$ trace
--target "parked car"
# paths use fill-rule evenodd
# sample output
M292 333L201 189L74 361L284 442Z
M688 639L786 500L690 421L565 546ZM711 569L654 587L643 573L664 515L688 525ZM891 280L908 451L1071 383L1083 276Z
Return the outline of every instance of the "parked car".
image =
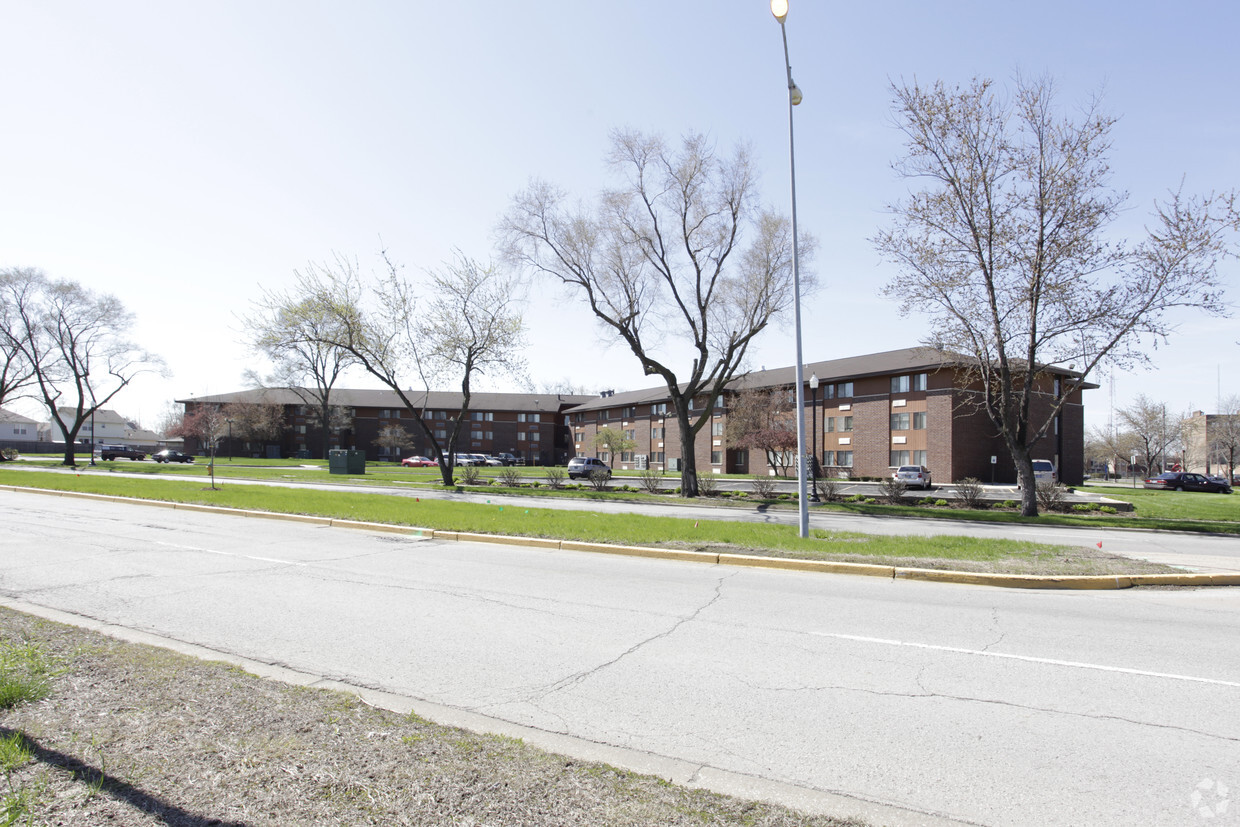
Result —
M501 453L496 456L507 466L524 465L524 460L510 453Z
M406 458L401 461L402 466L407 467L433 467L437 465L435 461L424 456L415 455L410 457Z
M925 466L915 465L905 465L898 467L892 475L892 479L903 481L911 487L928 490L932 487L932 478L931 473Z
M145 460L147 456L145 452L125 446L107 445L101 445L99 448L99 455L102 460L106 461L121 458L126 458L137 461Z
M595 472L605 473L606 477L610 478L612 473L610 467L599 459L591 457L574 457L569 462L567 469L567 474L570 479L576 479L589 476Z
M1035 480L1035 484L1040 485L1044 483L1058 483L1057 471L1052 461L1043 459L1034 459L1032 461ZM1020 487L1019 481L1017 486Z
M1142 487L1146 489L1184 491L1197 491L1213 493L1232 493L1232 486L1224 481L1214 481L1201 474L1185 472L1167 472L1154 477L1145 479Z
M486 466L486 459L483 455L471 453L458 453L456 456L456 461L455 463L458 467L463 466Z
M485 456L485 464L488 466L503 466L506 464L503 460L498 457L492 456Z
M194 456L178 451L169 449L164 449L152 455L152 459L158 463L170 462L189 463L194 463Z

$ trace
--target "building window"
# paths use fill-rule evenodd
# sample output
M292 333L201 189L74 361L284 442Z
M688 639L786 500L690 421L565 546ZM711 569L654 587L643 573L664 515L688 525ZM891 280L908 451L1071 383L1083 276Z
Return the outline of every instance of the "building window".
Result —
M530 432L530 441L540 441L541 434L537 431Z
M823 456L823 466L831 466L835 465L835 451L824 451Z
M720 421L712 422L712 436L722 437L724 434L724 423Z
M910 387L910 377L907 375L901 375L899 376L893 376L890 381L890 392L894 394L897 393L905 393L909 391Z
M584 432L574 432L574 442L579 443L585 441L585 436Z
M911 451L912 459L912 463L910 464L925 466L927 465L927 451L923 450Z
M666 416L668 409L668 403L664 402L664 403L651 404L651 414L657 416Z
M845 382L843 383L839 383L837 387L838 391L838 396L842 398L851 397L854 395L852 382Z
M518 413L518 422L529 422L536 423L541 421L539 413L532 413L528 414L524 413ZM579 420L580 422L580 414L578 414Z
M911 390L916 391L924 391L927 389L928 375L925 373L921 373L911 376Z
M837 451L835 454L836 462L835 464L840 467L852 467L853 463L853 451Z
M522 432L517 432L517 439L520 443L526 441L526 437L527 437L526 433Z
M651 427L651 440L660 440L664 438L665 428L661 427Z
M926 430L926 412L914 412L912 415L912 430Z
M434 431L434 435L437 440L446 440L448 435L447 430L445 429L437 429Z
M635 416L635 407L631 406L622 409L622 418L626 419L631 418Z
M664 462L665 454L664 452L652 452L649 459L653 462L661 463Z
M722 464L722 452L717 450L711 450L711 456L710 461L712 465L718 465Z
M910 452L907 450L894 450L890 452L890 464L892 467L911 464L910 461Z
M841 423L840 430L843 431L849 432L853 431L853 418L851 415L841 417Z
M823 399L826 400L835 398L836 392L836 387L832 384L827 384L823 386Z
M471 433L471 439L475 440L479 440L483 439L483 431L479 430L472 430Z
M633 452L621 452L621 462L633 462Z
M824 432L830 433L835 431L835 417L831 416L824 416Z
M894 431L910 430L910 413L896 413L890 415L890 429Z
M738 467L747 467L748 462L747 450L736 450L734 453L734 460Z
M606 451L602 451L597 453L597 458L603 462L608 462L610 457L609 453Z

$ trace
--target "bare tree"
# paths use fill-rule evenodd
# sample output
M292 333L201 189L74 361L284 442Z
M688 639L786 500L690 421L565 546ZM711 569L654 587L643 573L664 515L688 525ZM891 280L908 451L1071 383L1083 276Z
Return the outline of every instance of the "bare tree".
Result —
M25 396L35 383L35 372L20 344L17 308L25 302L24 297L43 283L43 277L38 271L19 269L0 270L0 408L6 403Z
M1031 449L1052 430L1057 416L1099 366L1129 367L1149 362L1149 341L1164 341L1173 331L1169 310L1188 307L1219 315L1226 312L1217 262L1235 254L1233 234L1240 225L1235 193L1188 198L1177 192L1155 207L1155 226L1136 244L1105 235L1127 199L1110 185L1110 131L1115 121L1091 103L1077 122L1057 115L1051 81L1018 79L1012 100L1002 101L985 79L965 87L894 85L895 120L907 139L906 154L894 167L905 178L925 181L925 187L894 207L894 226L875 236L877 249L900 266L901 274L885 291L900 301L902 314L927 313L935 330L928 345L962 355L979 388L980 404L1012 455L1022 488L1022 514L1038 513Z
M225 404L222 409L226 424L230 423L230 433L233 438L245 441L268 442L278 439L285 429L284 406L278 403L262 401L236 402Z
M779 476L787 476L796 463L797 438L795 419L795 402L790 388L742 388L730 399L726 428L726 439L728 446L764 452L769 467L776 469Z
M200 449L207 453L210 459L209 470L212 490L216 488L214 474L214 462L219 442L228 429L227 417L222 406L210 403L203 403L197 405L183 416L180 422L169 431L170 436L197 440Z
M675 412L681 443L681 486L684 497L698 494L695 454L696 436L711 419L714 402L742 367L751 342L793 299L791 226L784 216L758 206L755 174L747 151L740 147L729 158L718 154L703 135L688 135L678 147L669 147L661 137L615 130L608 164L623 180L617 188L604 192L593 207L571 206L565 192L538 181L517 195L500 228L510 261L559 281L586 301L598 321L627 345L647 373L665 381ZM675 369L671 362L686 344L692 355L687 369ZM808 263L814 244L808 237L801 241L802 265ZM811 289L813 277L802 268L802 288ZM693 414L694 400L704 403Z
M1086 459L1103 463L1109 470L1113 467L1118 476L1121 465L1129 465L1132 457L1140 452L1140 447L1134 433L1128 430L1094 428L1086 435L1085 444Z
M316 334L323 345L347 351L359 365L396 394L428 441L440 467L443 484L451 487L457 439L468 418L473 383L482 374L523 374L525 364L520 352L524 342L518 282L509 275L458 253L454 261L427 273L426 299L419 300L415 286L402 276L401 270L384 254L387 271L383 278L364 279L349 261L339 258L330 264L308 267L298 275L295 289L286 296L290 308L304 307L328 321ZM462 403L447 435L437 437L414 388L421 387L424 401L434 381L459 381Z
M1152 400L1143 395L1138 395L1131 405L1117 409L1116 413L1130 434L1149 472L1154 473L1155 463L1159 463L1160 469L1165 471L1167 455L1178 443L1182 434L1183 416L1168 412L1166 404Z
M375 441L376 445L387 449L391 453L396 454L398 459L402 450L410 447L413 443L412 437L405 428L398 425L388 425L380 429L378 436Z
M162 360L123 338L134 318L114 296L93 293L75 282L49 279L37 270L8 271L10 278L2 283L11 316L4 334L9 345L17 349L33 374L34 387L66 439L63 465L75 465L75 445L80 429L95 411L105 406L139 374L164 371Z
M1211 449L1217 461L1226 461L1229 476L1233 477L1237 474L1236 465L1237 455L1240 455L1240 396L1230 396L1222 401L1221 408L1211 424L1208 433Z
M298 299L286 292L266 290L254 304L252 312L242 318L253 348L267 356L276 369L270 377L260 378L252 372L246 376L258 386L285 388L296 394L311 411L309 424L320 429L322 458L327 458L333 432L347 426L347 418L343 417L341 408L331 404L332 391L338 379L358 360L348 350L327 343L341 337L331 328L339 321L305 297ZM338 265L348 264L337 260Z

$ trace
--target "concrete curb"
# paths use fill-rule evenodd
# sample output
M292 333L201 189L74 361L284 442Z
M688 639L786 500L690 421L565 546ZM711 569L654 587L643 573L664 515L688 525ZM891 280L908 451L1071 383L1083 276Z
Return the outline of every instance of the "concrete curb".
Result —
M439 530L396 525L194 504L188 504L69 491L2 485L0 490L107 501L244 517L293 521L322 526L400 534L428 539L502 544L570 551L580 551L706 563L823 573L856 575L1009 588L1044 589L1110 590L1144 586L1240 586L1240 573L1209 573L1057 576L1004 574L925 569L841 562L680 550L563 540Z

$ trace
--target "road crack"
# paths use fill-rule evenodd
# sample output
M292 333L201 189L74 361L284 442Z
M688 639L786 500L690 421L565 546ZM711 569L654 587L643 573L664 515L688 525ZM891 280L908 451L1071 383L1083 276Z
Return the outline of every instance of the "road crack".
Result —
M740 572L733 572L720 576L717 580L712 594L709 599L686 616L680 618L667 629L637 642L611 659L587 669L579 671L547 685L527 698L527 702L533 703L535 698L542 698L576 686L602 671L611 667L651 644L668 637L687 624L691 623L722 598L722 589L725 582Z

